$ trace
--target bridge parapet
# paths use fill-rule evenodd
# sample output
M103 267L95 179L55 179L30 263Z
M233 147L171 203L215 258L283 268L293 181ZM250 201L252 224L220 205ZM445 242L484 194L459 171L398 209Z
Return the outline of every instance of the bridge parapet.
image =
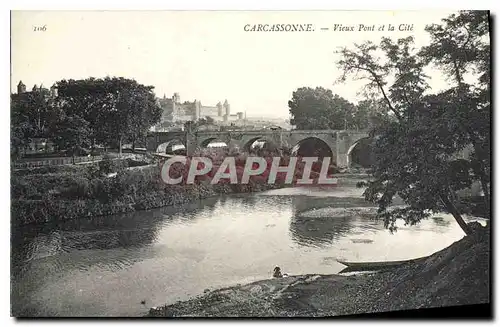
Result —
M152 132L149 137L148 150L155 151L159 145L170 141L177 140L183 143L186 147L188 155L192 154L198 148L206 146L213 140L220 140L231 146L236 146L242 149L246 148L248 144L258 139L264 139L280 147L283 146L294 147L307 139L314 138L322 140L331 150L333 154L333 160L341 167L347 167L349 163L348 157L353 145L360 140L369 136L368 131L341 130L281 130L248 130L226 131L201 131L189 132L185 131L167 132Z

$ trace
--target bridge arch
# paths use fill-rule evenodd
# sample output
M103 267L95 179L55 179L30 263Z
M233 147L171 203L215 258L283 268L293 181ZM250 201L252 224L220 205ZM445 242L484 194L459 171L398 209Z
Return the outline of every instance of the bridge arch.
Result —
M261 148L267 148L271 150L279 148L277 144L270 138L263 136L254 136L250 138L243 140L241 146L244 152L249 152L253 149L255 149L256 143L257 142L261 142L262 144Z
M373 163L372 152L372 147L373 137L365 137L359 139L350 146L347 152L347 167L350 168L354 165L360 166L363 168L367 168L371 167Z
M328 143L327 141L319 137L315 136L310 136L303 139L299 141L293 146L291 151L293 156L312 157L317 157L321 158L328 157L332 158L331 163L336 163L336 153Z
M167 153L172 154L176 152L174 151L184 150L186 149L185 144L179 139L172 139L168 141L160 144L159 144L156 149L156 153Z
M221 147L228 147L228 146L227 142L224 141L217 137L210 137L205 139L204 139L199 143L200 147L205 148L211 147L210 146L211 144L218 143L225 144L220 146Z
M146 138L147 148L148 151L154 152L159 150L163 150L165 146L161 144L167 143L171 141L176 140L185 146L187 141L186 137L186 133L182 131L173 131L169 132L149 132Z

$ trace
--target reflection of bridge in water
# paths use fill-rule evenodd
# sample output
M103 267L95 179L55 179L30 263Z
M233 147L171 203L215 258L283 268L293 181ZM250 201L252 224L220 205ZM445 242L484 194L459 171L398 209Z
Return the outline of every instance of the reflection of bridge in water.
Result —
M290 231L295 242L299 244L309 246L311 245L320 247L331 243L350 233L352 229L356 227L355 222L357 214L349 212L349 208L372 207L373 205L360 198L314 197L292 197L293 214L290 220ZM304 213L320 209L328 209L332 209L332 214L304 215ZM333 212L339 208L342 212L345 208L345 214L337 213ZM371 218L364 217L368 222Z
M316 148L322 148L335 163L340 167L348 167L352 161L350 157L351 153L361 140L369 138L368 132L364 131L336 130L250 130L248 131L208 131L186 132L182 131L174 132L152 132L148 135L147 144L147 150L152 151L164 150L171 144L181 144L185 146L187 155L192 155L196 150L206 148L211 142L223 142L230 148L236 148L245 151L249 151L254 143L258 141L265 141L279 148L285 147L291 149L296 148L299 155L310 155L315 152Z

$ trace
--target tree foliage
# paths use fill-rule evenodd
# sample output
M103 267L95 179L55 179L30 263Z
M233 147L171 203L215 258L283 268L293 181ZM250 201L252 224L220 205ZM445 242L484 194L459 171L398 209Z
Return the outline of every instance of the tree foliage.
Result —
M63 113L56 123L57 128L53 131L53 142L61 149L66 149L70 155L75 156L81 154L84 149L90 147L90 139L89 137L90 133L89 122L77 115L67 115Z
M485 206L489 210L490 158L490 127L489 54L488 16L487 12L467 11L443 19L443 24L429 26L425 28L431 37L431 43L421 49L414 48L412 37L393 41L384 37L378 46L369 42L356 46L352 49L344 48L339 51L341 58L337 63L344 73L340 80L350 76L367 81L366 87L379 93L386 106L396 120L378 129L374 150L373 181L369 183L364 197L379 204L379 215L385 219L386 226L394 228L396 219L401 218L413 225L431 213L445 209L452 214L466 233L471 232L462 217L462 213L457 207L457 191L470 187L473 182L480 182L485 196ZM452 82L449 88L436 94L430 93L424 69L430 65L442 71ZM407 203L407 208L393 209L389 207L396 195ZM462 158L460 153L470 148L474 149L468 157ZM467 77L474 82L466 84Z
M133 142L145 136L148 129L159 121L162 111L156 101L152 86L145 86L132 79L118 78L97 79L91 78L83 80L64 80L57 83L59 94L59 100L65 112L81 115L85 120L89 122L90 134L93 143L98 142L108 144L119 141L123 142L127 141Z
M313 129L335 129L339 130L348 129L367 129L370 125L370 121L375 111L376 104L370 101L366 101L357 106L329 90L321 87L312 88L306 87L302 87L293 92L292 99L288 102L290 113L292 116L290 123L300 129L310 130ZM382 115L382 112L377 113Z
M205 126L215 126L215 121L212 117L208 116L203 117L205 118L201 118L195 121L190 120L185 122L184 125L185 130L189 130L194 131L198 130L200 127Z
M16 156L20 155L21 150L27 146L31 142L33 138L44 138L48 136L49 126L54 117L50 109L52 104L48 96L49 90L42 88L36 88L33 92L11 95L11 152Z
M79 80L62 80L56 83L58 92L57 97L51 97L47 91L31 92L13 95L11 104L12 116L12 141L13 146L25 144L30 138L42 136L53 139L61 149L66 149L73 153L79 148L91 147L98 143L106 145L116 145L125 142L134 142L143 138L149 129L160 120L162 110L156 100L152 86L145 86L132 79L106 77L102 79L91 78Z

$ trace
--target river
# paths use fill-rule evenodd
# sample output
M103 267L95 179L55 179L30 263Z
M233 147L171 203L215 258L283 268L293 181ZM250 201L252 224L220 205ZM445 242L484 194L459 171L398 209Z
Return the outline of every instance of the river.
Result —
M362 190L355 187L355 180L340 179L337 187L301 187L276 190L259 193L212 198L180 207L170 207L121 215L35 226L25 226L12 231L11 296L12 314L17 316L139 316L147 313L150 307L187 299L208 290L270 278L274 266L280 266L283 272L295 275L312 273L327 274L337 273L344 268L336 259L355 261L401 260L425 256L442 249L463 237L463 233L450 215L444 214L430 218L415 226L405 226L399 222L399 230L393 234L384 228L383 222L373 220L367 211L371 205L362 200Z

